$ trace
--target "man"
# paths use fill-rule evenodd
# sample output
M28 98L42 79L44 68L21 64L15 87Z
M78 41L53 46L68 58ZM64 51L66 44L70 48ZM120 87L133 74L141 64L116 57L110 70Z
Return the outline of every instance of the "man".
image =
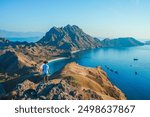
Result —
M50 71L49 67L47 63L49 62L45 61L43 63L45 64L42 65L42 69L44 77L44 82L48 82L48 78L50 74L50 72L48 71Z

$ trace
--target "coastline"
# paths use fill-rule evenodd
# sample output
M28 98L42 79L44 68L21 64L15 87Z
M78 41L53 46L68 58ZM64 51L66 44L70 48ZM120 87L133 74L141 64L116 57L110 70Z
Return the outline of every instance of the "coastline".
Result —
M49 63L61 60L69 59L69 57L61 57L53 59L52 59L47 62ZM71 51L71 55L72 54L82 51L83 50L74 50L76 51Z
M48 61L48 63L54 62L60 60L70 59L67 57L58 57L60 58L56 58Z
M76 51L71 51L71 55L72 54L82 51L80 50L74 50Z

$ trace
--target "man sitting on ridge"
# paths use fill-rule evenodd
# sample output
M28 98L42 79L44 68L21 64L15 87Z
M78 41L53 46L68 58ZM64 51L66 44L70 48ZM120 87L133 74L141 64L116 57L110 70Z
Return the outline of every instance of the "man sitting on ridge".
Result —
M47 63L49 62L45 61L43 63L45 64L42 65L42 69L44 78L44 82L48 82L48 78L50 75L50 69Z

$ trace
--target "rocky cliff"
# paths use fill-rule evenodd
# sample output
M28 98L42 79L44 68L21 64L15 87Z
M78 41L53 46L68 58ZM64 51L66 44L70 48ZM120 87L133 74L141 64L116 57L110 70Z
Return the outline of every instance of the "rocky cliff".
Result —
M83 32L79 27L75 25L71 26L72 25L67 25L67 26L59 28L55 27L51 28L42 39L37 42L38 44L45 45L55 46L57 48L67 50L71 50L86 49L100 47L101 45L101 44L100 40L97 39L92 37L89 35Z
M33 99L62 100L96 100L125 100L126 98L124 94L115 86L111 83L107 77L107 75L100 67L94 68L90 68L81 66L74 62L67 65L61 70L56 73L50 77L48 83L44 83L40 82L36 84L28 80L18 84L15 89L11 92L9 98L14 99Z

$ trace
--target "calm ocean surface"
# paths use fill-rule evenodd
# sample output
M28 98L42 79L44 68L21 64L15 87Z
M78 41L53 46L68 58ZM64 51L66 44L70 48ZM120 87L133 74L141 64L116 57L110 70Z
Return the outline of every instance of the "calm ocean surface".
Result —
M13 38L6 38L10 40L10 41L14 41L15 43L15 41L24 42L24 41L29 42L36 42L42 38L43 37L28 37L22 38L24 37L17 37L19 38L15 37Z
M60 69L65 65L70 62L74 61L81 65L91 67L101 66L106 72L111 82L118 87L124 92L128 99L133 100L137 100L137 99L141 100L145 100L149 99L150 101L150 46L137 46L139 47L121 48L103 48L88 50L83 51L76 53L75 52L76 57L71 59L61 60L49 63L50 68L52 73ZM115 73L110 70L111 69L118 72L118 74ZM133 60L134 58L138 58L138 62ZM136 75L135 71L136 72L138 73Z

